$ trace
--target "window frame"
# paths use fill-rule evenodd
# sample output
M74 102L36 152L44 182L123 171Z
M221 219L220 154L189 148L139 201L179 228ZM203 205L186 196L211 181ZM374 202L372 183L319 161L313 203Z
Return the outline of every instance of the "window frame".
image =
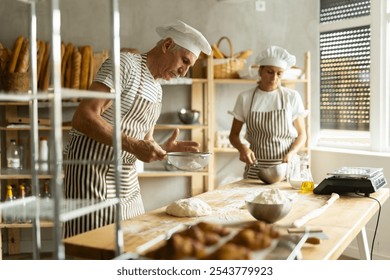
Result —
M390 152L390 91L390 81L385 82L390 73L390 50L389 52L390 44L390 0L384 1L379 1L371 0L371 10L370 15L356 18L347 19L329 23L319 23L319 33L370 25L371 29L371 54L370 77L370 128L368 132L340 130L321 129L319 120L317 130L318 132L316 146L323 147L371 151L378 152Z

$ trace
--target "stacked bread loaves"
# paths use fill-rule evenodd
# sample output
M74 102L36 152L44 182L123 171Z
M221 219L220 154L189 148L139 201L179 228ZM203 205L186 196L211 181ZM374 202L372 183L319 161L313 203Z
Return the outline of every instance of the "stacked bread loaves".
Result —
M86 45L77 47L70 43L61 43L61 83L63 87L75 89L88 89L95 75L95 64L94 55L91 45ZM29 77L28 73L30 69L30 44L29 39L23 36L19 36L15 41L12 49L5 48L0 42L0 69L2 76L6 79L15 73L26 73L25 77L29 82ZM50 81L51 69L50 57L51 47L50 43L41 40L37 40L37 79L38 89L42 91L48 90ZM104 58L108 58L108 53ZM7 83L7 81L2 82Z
M61 74L61 78L62 86L67 88L87 90L92 82L94 74L94 64L92 47L89 45L78 47L74 46L71 42L66 44L62 43L62 53Z

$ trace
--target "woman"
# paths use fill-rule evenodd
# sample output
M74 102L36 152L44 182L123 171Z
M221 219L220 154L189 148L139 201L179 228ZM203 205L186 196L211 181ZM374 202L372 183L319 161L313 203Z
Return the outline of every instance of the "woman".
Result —
M260 79L256 88L241 93L237 99L234 109L232 113L234 117L229 137L230 143L240 152L239 159L246 163L244 178L258 179L257 175L259 168L289 162L292 158L306 142L306 134L304 121L305 111L300 94L295 90L289 89L281 86L280 81L284 72L295 64L296 58L284 49L276 46L272 46L259 55L256 62L259 66L258 72ZM245 123L246 125L246 138L251 146L247 147L240 139L240 133Z

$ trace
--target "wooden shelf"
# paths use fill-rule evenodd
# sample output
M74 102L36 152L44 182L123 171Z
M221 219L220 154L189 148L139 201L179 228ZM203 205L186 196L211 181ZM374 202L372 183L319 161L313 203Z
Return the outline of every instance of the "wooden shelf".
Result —
M208 175L207 169L206 171L193 172L179 171L151 170L146 170L143 172L138 173L138 176L141 178L145 178L164 177L190 177L195 175L199 175L206 176Z
M185 124L156 124L155 129L156 130L164 130L173 129L177 128L185 130L198 129L206 129L207 127L206 125L198 124L187 125Z
M32 128L28 125L19 125L21 126L7 127L0 127L0 130L3 131L30 131L31 129ZM49 126L39 126L38 129L39 130L46 131L44 130L49 130L53 129ZM66 131L67 130L69 130L73 127L69 126L63 126L62 129Z
M32 224L30 223L0 223L0 229L2 228L6 228L10 229L15 228L13 229L26 228L32 228ZM41 221L40 223L40 227L43 228L49 228L54 226L54 223L50 221Z
M238 153L237 149L233 148L220 148L216 147L215 149L214 147L214 152L219 153Z
M18 170L8 169L1 169L0 174L0 179L25 179L23 180L31 179L32 177L32 171L27 169ZM52 175L48 172L44 173L38 173L38 179L51 179L52 177Z

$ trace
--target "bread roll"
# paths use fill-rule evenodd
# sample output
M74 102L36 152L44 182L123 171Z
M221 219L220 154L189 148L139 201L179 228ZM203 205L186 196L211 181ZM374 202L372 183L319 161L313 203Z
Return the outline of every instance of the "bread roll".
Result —
M17 62L16 69L15 67L15 72L21 73L25 73L28 71L29 67L29 63L30 53L29 48L30 50L30 44L28 39L26 38L24 38L22 46L20 50L19 56Z
M12 50L12 56L9 67L9 71L10 73L14 73L15 71L19 55L21 49L23 44L24 38L23 36L19 36L15 41L14 46Z
M70 87L73 89L79 89L80 87L80 79L81 61L82 59L81 54L77 48L75 48L72 55L72 66L71 79L71 83Z

